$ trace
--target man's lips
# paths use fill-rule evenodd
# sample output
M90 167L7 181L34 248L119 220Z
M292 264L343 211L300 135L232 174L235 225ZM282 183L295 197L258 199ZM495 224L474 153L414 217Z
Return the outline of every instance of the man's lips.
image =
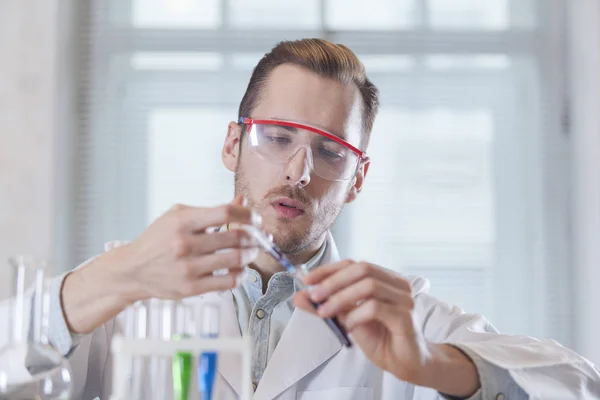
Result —
M277 214L281 217L288 218L292 219L301 216L304 212L304 206L302 202L289 198L280 198L275 201L271 203Z
M282 197L277 199L271 204L275 205L279 205L284 206L289 208L293 208L302 211L304 211L304 204L301 202L297 200L292 199L288 197Z

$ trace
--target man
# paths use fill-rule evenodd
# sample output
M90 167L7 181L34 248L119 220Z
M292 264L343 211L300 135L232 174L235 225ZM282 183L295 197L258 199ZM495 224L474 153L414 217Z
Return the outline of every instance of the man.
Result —
M381 369L397 377L396 399L462 398L503 398L576 399L600 397L600 373L590 362L554 342L498 334L486 320L442 303L428 294L428 282L422 278L402 276L367 262L341 261L329 230L345 204L353 201L362 190L370 161L365 155L378 106L378 93L355 54L345 47L315 38L279 44L258 63L242 100L237 121L229 123L222 153L223 165L234 173L236 198L231 204L214 208L176 206L155 221L137 240L102 254L70 273L55 279L52 294L51 340L73 363L76 399L109 398L111 358L109 348L112 336L122 328L118 316L129 304L149 298L179 299L190 297L192 302L218 301L222 308L222 336L250 335L253 340L252 376L256 399L371 399L377 393ZM309 292L297 290L294 278L258 248L245 232L235 228L236 224L254 224L269 232L295 265L305 264L308 272L302 279L312 288ZM224 354L219 365L221 398L234 399L241 391L241 365ZM346 327L355 345L344 349L319 317L335 317ZM315 312L308 299L323 303ZM213 273L226 268L226 274Z

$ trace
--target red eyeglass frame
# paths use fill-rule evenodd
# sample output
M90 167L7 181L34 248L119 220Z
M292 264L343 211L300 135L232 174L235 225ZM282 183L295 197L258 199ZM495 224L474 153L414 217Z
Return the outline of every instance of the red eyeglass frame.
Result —
M239 123L248 125L248 130L250 130L253 124L272 125L281 125L310 131L316 133L336 142L337 143L346 147L356 154L359 158L359 164L370 159L365 153L341 138L326 131L304 124L288 121L269 119L264 120L258 119L253 119L246 117L241 117Z

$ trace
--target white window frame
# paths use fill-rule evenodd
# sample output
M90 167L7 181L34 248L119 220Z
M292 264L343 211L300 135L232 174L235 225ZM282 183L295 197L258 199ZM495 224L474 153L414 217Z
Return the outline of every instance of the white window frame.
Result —
M503 264L512 267L494 272L493 284L505 288L508 293L499 293L496 299L516 310L529 303L534 316L522 314L522 325L530 327L530 333L542 336L550 335L568 346L573 341L569 266L571 245L568 236L570 219L568 194L569 176L568 129L565 125L566 105L562 36L564 1L544 0L538 7L538 27L532 30L516 29L505 31L446 31L422 29L403 31L330 31L326 29L300 31L200 29L166 30L111 26L108 21L111 2L89 0L83 4L84 12L91 19L82 21L82 34L94 32L88 44L92 45L90 53L82 52L82 65L87 68L82 81L82 97L86 99L80 123L79 152L81 170L76 200L75 243L70 259L74 261L98 251L101 243L118 235L134 238L139 232L132 227L145 225L145 199L144 158L133 159L122 153L132 146L143 143L146 133L146 116L154 107L186 104L194 106L222 104L234 105L226 99L205 98L201 94L236 91L247 84L248 73L191 71L138 71L132 80L115 79L115 68L120 72L128 67L118 64L117 55L142 51L155 52L218 52L226 55L236 52L263 53L273 46L276 40L306 37L322 37L347 45L360 55L375 54L409 55L417 57L417 68L411 73L388 73L376 72L369 74L378 84L410 87L410 82L436 78L434 73L420 74L420 58L428 54L492 54L525 55L533 58L538 68L543 118L543 126L498 128L502 132L540 131L543 135L525 136L501 149L496 156L507 160L518 150L536 158L528 180L535 186L521 188L529 195L525 203L514 189L504 191L512 194L498 205L497 223L508 225L500 229L510 230L514 221L504 215L530 219L531 232L515 229L514 235L497 244L498 257L512 253L516 243L534 243L533 248L522 248L524 256L518 260L529 260L534 266L527 277L522 272L524 265L505 259ZM502 85L493 87L483 84L480 92L465 94L465 104L456 104L456 96L450 96L456 107L485 103L495 110L495 121L502 125L505 115L514 111L495 101L498 90L506 90ZM472 85L478 74L455 73L455 79L448 81L449 72L444 72L439 84L452 93ZM112 0L120 9L118 15L127 21L129 2ZM429 104L433 100L444 101L444 92L420 94ZM502 185L512 185L501 171L496 181L497 190L503 191ZM399 98L381 98L387 107L404 105ZM77 204L93 207L99 212L91 216ZM227 25L227 1L223 0L223 24ZM90 149L105 149L101 157L90 153ZM513 166L520 174L519 164L507 162L501 165ZM512 96L523 103L518 106L526 107L529 101ZM421 18L427 14L422 1ZM468 79L470 85L461 85L461 79ZM414 107L418 100L412 99L409 106ZM552 304L554 311L549 313L547 304ZM118 175L123 170L128 171L128 176ZM498 74L494 70L482 74ZM516 274L524 279L514 280Z

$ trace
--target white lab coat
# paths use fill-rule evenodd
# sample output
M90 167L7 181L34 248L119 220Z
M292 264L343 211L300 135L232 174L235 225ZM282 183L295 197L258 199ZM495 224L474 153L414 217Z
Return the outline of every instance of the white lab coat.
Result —
M429 341L450 343L459 347L473 359L478 369L482 383L482 390L473 398L494 399L502 392L505 399L527 398L525 392L533 399L585 399L600 398L600 372L590 362L551 340L540 341L526 336L509 336L497 334L483 317L465 313L438 300L428 294L429 284L424 278L406 277L411 282L415 303L414 322ZM298 309L293 314L268 364L254 395L254 400L310 400L315 399L360 400L376 399L381 397L381 371L370 362L356 345L349 349L344 348L319 318ZM74 399L91 400L97 396L107 400L111 391L111 363L110 342L114 333L122 329L122 322L119 317L108 322L83 339L69 355L74 375ZM219 356L219 372L216 399L235 399L241 392L241 364L239 356L224 353ZM188 303L198 305L205 301L218 302L222 305L221 337L241 337L231 292L227 291L186 299ZM419 387L392 378L386 380L384 399L430 399L439 398L438 392ZM330 236L323 263L336 262L340 257Z

